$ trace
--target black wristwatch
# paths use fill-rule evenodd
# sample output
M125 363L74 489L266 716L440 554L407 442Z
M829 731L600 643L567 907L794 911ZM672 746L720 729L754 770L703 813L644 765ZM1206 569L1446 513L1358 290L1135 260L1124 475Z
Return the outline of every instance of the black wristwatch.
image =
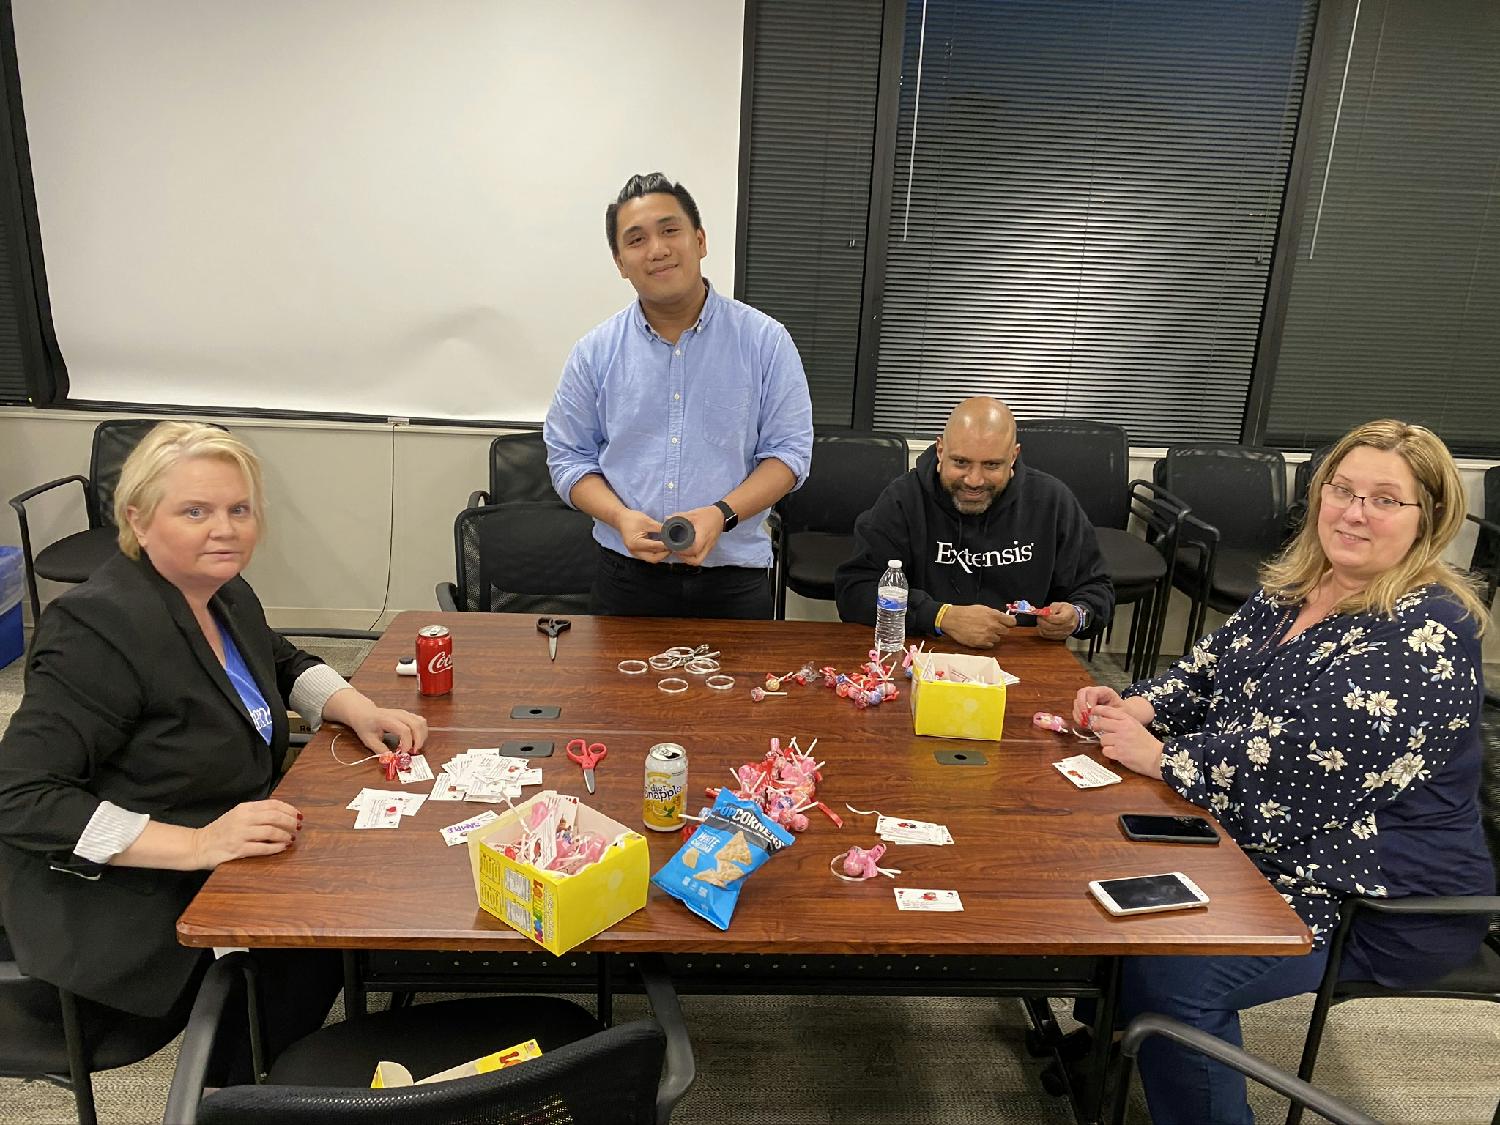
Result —
M714 504L724 515L724 523L722 531L726 533L733 530L738 525L739 516L726 501L720 500Z

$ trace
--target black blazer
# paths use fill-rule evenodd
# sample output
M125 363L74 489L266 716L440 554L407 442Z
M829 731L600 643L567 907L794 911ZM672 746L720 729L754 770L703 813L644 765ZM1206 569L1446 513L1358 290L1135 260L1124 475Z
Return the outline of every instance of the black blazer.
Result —
M36 631L22 702L0 742L0 912L22 971L104 1004L146 1016L165 1015L180 997L203 953L177 944L174 924L208 874L89 865L71 852L101 799L167 823L201 828L238 803L268 797L287 750L288 722L284 704L298 675L320 662L272 632L252 588L238 576L223 586L211 603L273 711L273 737L267 747L180 593L143 558L135 562L120 554L48 606Z

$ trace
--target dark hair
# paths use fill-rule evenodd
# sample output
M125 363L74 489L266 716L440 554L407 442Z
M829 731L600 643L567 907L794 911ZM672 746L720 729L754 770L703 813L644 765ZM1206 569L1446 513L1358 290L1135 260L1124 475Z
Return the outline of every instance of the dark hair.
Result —
M683 185L671 181L661 172L633 175L620 191L614 203L607 206L605 216L606 234L612 256L617 253L617 215L619 207L630 200L649 194L661 193L673 195L683 208L695 231L702 229L699 210L692 196Z

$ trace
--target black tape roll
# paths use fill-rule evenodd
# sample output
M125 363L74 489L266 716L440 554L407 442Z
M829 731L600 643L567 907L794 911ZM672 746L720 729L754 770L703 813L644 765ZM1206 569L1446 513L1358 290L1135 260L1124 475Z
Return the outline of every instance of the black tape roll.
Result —
M678 515L670 518L662 525L661 536L662 541L672 552L682 552L692 547L696 537L696 531L691 521L684 516Z

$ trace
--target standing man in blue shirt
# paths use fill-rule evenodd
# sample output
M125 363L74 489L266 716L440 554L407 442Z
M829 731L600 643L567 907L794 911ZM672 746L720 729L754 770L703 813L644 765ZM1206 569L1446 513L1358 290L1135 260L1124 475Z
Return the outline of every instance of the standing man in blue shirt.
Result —
M582 337L569 357L543 427L552 482L563 501L593 516L601 554L591 599L595 614L767 618L772 615L771 543L759 515L807 478L813 438L809 391L800 358L786 328L760 311L716 293L700 272L707 245L697 206L686 189L658 173L632 176L605 213L606 234L617 269L633 285L639 299ZM690 547L673 554L659 537L664 520L679 514L691 521L696 535Z

